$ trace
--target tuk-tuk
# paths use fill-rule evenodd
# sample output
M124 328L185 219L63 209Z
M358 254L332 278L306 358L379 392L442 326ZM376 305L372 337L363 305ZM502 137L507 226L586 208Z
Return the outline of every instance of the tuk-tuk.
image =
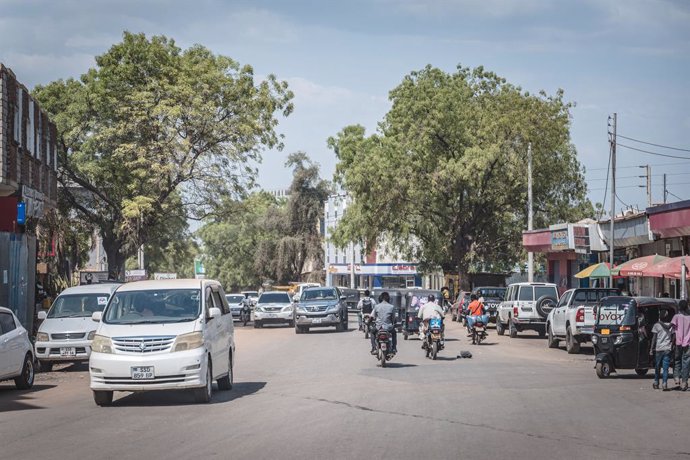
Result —
M384 292L388 293L390 297L390 303L396 308L396 328L398 332L402 332L402 318L404 317L405 307L404 301L407 290L405 289L397 289L375 288L372 295L378 304L380 295Z
M442 301L441 295L441 291L416 289L412 289L407 292L405 301L406 307L403 318L402 331L404 340L408 339L410 335L417 334L419 333L421 319L418 318L419 309L425 304L426 304L430 295L434 295L436 299L440 302Z
M644 376L650 369L654 369L654 362L649 353L651 346L652 335L651 330L655 323L659 320L661 311L666 310L672 316L677 311L677 304L674 299L664 298L617 296L611 296L602 299L595 308L596 318L592 340L594 346L596 365L596 373L599 378L608 378L612 372L616 372L620 369L634 369L638 376Z

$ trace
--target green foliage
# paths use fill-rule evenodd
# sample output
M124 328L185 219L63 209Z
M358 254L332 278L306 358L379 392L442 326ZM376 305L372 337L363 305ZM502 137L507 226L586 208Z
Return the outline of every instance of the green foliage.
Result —
M60 180L65 187L62 191L73 207L89 222L97 226L103 237L110 264L121 274L126 257L133 254L138 246L154 239L169 215L180 211L175 201L180 197L186 214L202 216L221 198L240 195L253 184L254 164L260 160L264 148L282 148L281 136L276 133L277 114L288 115L292 112L292 92L272 75L257 83L250 66L242 66L228 57L215 55L199 44L182 51L173 41L163 36L148 38L142 34L125 33L122 42L114 45L103 55L96 57L96 65L79 79L60 80L35 89L35 95L57 124L59 133Z
M353 197L355 202L347 211L335 235L336 242L343 245L352 240L365 242L371 249L382 235L404 251L406 256L418 259L427 267L443 266L465 272L469 269L504 270L512 267L521 255L521 231L526 228L527 164L527 145L533 144L535 225L540 226L563 220L570 220L593 215L592 206L585 197L586 185L569 133L571 103L564 102L562 90L552 97L543 92L533 96L481 67L473 69L459 67L452 75L429 66L406 76L390 94L392 107L380 124L378 133L367 137L362 126L348 126L328 141L337 156L336 178Z

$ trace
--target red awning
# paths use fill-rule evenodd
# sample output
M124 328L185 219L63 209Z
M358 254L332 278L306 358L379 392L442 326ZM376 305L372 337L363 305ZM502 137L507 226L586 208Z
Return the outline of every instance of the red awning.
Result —
M680 279L681 275L681 262L683 258L687 268L690 263L690 256L679 257L671 258L642 270L642 276L649 277L655 277L659 278L663 277Z
M686 236L690 236L690 207L685 202L668 205L659 206L654 208L649 208L647 212L649 216L650 231L655 234L658 234L660 238L666 238Z
M529 252L548 252L551 248L551 231L547 229L545 230L527 231L523 233L523 247Z

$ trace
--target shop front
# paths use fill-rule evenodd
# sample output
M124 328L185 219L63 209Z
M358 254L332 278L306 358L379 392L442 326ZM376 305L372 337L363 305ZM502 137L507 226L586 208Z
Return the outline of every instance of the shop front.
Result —
M330 285L341 287L350 287L351 283L351 279L354 271L354 280L355 288L360 289L369 289L380 288L389 289L408 288L422 286L422 277L417 271L417 264L355 264L353 268L350 264L330 264L327 269L328 277Z

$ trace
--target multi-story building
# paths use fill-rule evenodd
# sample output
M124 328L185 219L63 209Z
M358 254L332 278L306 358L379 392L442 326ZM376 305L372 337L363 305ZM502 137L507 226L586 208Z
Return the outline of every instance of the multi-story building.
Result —
M396 249L387 244L383 238L379 239L376 249L367 254L359 244L353 243L344 248L337 247L331 240L334 231L352 200L350 196L344 193L330 195L325 205L324 242L326 279L327 285L353 287L361 289L368 288L401 288L418 286L439 289L443 284L443 277L442 272L432 275L422 276L418 271L418 262L408 260L402 257Z
M35 294L36 260L36 239L34 230L47 210L55 206L57 199L57 134L56 127L32 97L26 87L19 83L11 70L0 63L0 304L14 310L21 322L30 330L32 326Z

